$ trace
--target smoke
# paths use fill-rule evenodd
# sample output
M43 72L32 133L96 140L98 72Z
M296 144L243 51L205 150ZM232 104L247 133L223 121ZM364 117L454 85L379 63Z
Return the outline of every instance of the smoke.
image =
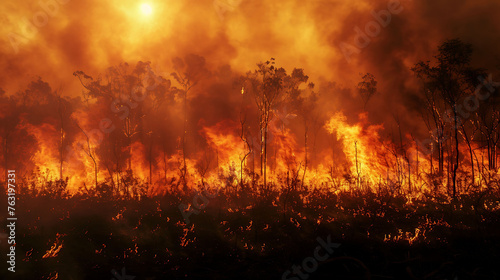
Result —
M170 81L173 87L182 88L169 73L197 73L193 80L198 81L188 93L188 141L192 153L208 147L200 127L215 127L219 123L230 120L237 125L244 111L250 126L256 126L258 119L256 109L250 96L240 94L242 85L237 78L256 69L256 63L275 57L278 65L291 73L294 68L303 68L318 95L316 110L318 128L335 112L342 111L352 124L365 109L355 87L364 73L372 73L378 81L378 90L365 107L372 124L384 124L385 130L380 132L384 137L395 137L400 127L403 134L426 135L426 128L419 119L422 106L418 97L419 85L410 69L418 60L430 60L436 53L436 47L445 39L458 38L473 45L475 52L472 64L497 72L500 60L497 50L500 21L494 12L500 9L500 2L493 0L468 1L394 0L358 1L255 1L251 0L163 1L148 1L153 10L151 16L141 13L139 2L128 0L98 1L44 0L39 2L1 3L0 7L4 12L0 27L0 86L8 96L23 92L28 97L33 93L54 92L77 99L84 90L78 79L72 75L75 71L81 71L95 78L105 78L108 68L126 62L135 65L139 61L149 61L155 73ZM179 137L182 133L182 107L171 105L159 120L152 121L151 126L163 126L161 139L147 139L147 131L140 131L141 142L168 143L167 152L171 154L179 147ZM98 114L91 117L90 126L98 127L101 119L110 115L110 99L104 103L91 105ZM317 146L331 146L330 137L323 130L316 135ZM304 129L297 119L289 127L298 135L302 134ZM170 101L183 99L174 91L165 91ZM75 135L79 130L69 124L67 129ZM134 116L140 119L144 111L135 111ZM305 142L296 136L298 145L303 146ZM42 96L31 97L35 101Z
M341 81L350 87L357 82L359 72L377 72L380 81L405 71L418 59L428 59L437 45L445 39L458 37L473 44L480 54L477 61L498 63L498 57L495 53L495 40L499 25L499 21L493 11L498 9L500 4L494 0L471 1L440 1L384 0L349 3L342 1L276 1L268 2L244 0L188 1L150 1L153 11L151 16L142 15L139 2L133 1L65 1L47 0L35 3L1 4L5 14L2 20L2 72L14 76L40 75L51 84L68 84L68 89L77 90L77 83L66 74L81 70L97 74L107 67L122 62L151 61L169 69L171 58L192 53L203 56L212 67L228 64L238 71L246 72L254 67L255 63L274 57L287 69L304 68L313 80ZM365 48L353 55L350 64L339 46L342 42L354 45L357 27L364 32L373 20L377 22L374 15L390 7L398 7L386 26L380 26L380 31ZM3 78L4 88L19 89L18 81ZM12 41L17 42L17 53Z

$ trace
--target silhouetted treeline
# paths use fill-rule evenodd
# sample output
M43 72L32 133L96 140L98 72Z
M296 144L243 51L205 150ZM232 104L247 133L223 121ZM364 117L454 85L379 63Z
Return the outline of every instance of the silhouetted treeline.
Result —
M150 62L124 63L109 68L95 76L80 70L72 74L81 84L81 92L68 92L48 84L39 78L29 83L27 88L14 93L0 92L1 117L2 169L17 169L24 190L65 193L68 183L80 191L132 195L131 185L140 196L157 193L168 187L185 188L204 184L208 176L235 177L230 184L275 187L280 176L288 181L337 187L383 187L406 192L441 192L452 197L465 192L488 189L497 181L497 150L500 138L500 119L498 85L486 70L471 65L472 46L455 39L443 42L433 60L415 64L413 70L418 87L409 99L413 100L406 113L419 117L402 119L388 108L385 129L378 140L387 154L370 160L383 162L387 170L377 181L363 179L364 173L375 172L364 169L359 153L371 147L361 147L357 141L351 145L354 150L353 156L348 156L343 138L324 129L325 124L338 110L347 115L347 125L360 129L362 134L372 133L370 119L378 120L380 108L374 111L372 100L379 98L376 77L370 73L362 74L357 88L344 88L333 82L313 83L303 69L285 69L278 66L274 58L258 64L255 70L245 73L234 72L229 66L212 69L201 56L193 55L173 59L172 69L155 71ZM408 119L413 119L413 126L422 127L422 132L405 129ZM368 116L368 122L358 115Z

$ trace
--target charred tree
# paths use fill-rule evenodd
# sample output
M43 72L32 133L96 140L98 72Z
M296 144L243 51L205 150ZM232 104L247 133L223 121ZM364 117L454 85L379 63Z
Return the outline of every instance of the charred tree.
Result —
M459 131L462 121L460 114L461 110L461 103L465 97L473 94L477 83L475 80L480 73L480 69L475 69L470 66L472 51L472 46L463 42L458 39L452 39L445 42L439 46L435 66L431 65L429 61L417 63L412 69L416 74L424 83L424 91L428 93L434 98L438 98L442 103L446 105L446 110L436 108L436 104L431 104L433 112L441 117L435 119L443 120L450 127L449 131L453 140L453 150L449 152L448 156L454 158L449 163L449 170L452 187L452 197L455 198L457 193L457 173L460 163L460 142ZM442 136L440 136L442 125L438 124L438 139L441 140ZM443 151L438 150L440 158ZM442 142L438 140L438 146ZM441 168L441 159L440 161L440 170Z

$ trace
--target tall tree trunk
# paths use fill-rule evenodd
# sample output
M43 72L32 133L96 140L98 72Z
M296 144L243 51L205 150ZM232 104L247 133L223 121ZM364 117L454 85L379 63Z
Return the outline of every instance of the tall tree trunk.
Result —
M149 185L151 189L152 181L152 150L153 144L151 139L151 141L149 151Z
M304 166L304 170L302 178L302 184L303 186L307 170L308 164L308 126L306 121L304 121L305 132L304 133L304 143L305 157L304 162L305 160Z
M60 168L59 173L61 182L63 179L63 163L64 143L64 125L63 112L61 106L61 99L59 96L59 114L61 126L60 131L60 148L59 152L60 156Z
M268 187L267 186L267 146L268 128L268 124L266 119L266 121L264 131L264 155L263 166L264 184L264 188Z
M59 150L60 156L60 171L59 169L60 177L61 182L63 179L63 160L64 142L64 132L61 123L60 140L60 152Z
M184 101L184 118L183 129L182 144L183 164L181 175L183 181L183 185L187 187L187 177L186 179L187 174L186 155L186 148L187 128L187 91L185 88Z
M357 177L357 186L359 189L360 185L360 172L358 167L358 163L357 146L357 141L355 141L355 161Z
M473 149L471 145L471 143L467 134L467 132L464 126L462 126L462 129L469 151L471 163L471 169L472 181L472 185L476 184L475 183L475 175L474 160L473 155L474 157Z
M459 158L460 154L459 150L458 125L458 115L456 107L456 105L454 105L454 128L455 148L456 155L455 162L453 170L453 197L455 200L456 194L456 186L457 172L459 165Z

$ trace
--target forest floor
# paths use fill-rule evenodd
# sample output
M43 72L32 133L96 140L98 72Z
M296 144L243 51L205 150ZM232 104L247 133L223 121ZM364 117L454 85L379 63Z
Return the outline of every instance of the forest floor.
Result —
M63 199L59 198L18 196L16 236L16 273L11 273L5 267L0 274L1 279L114 279L118 280L167 279L448 279L500 279L500 207L488 210L484 205L498 199L483 198L480 208L476 199L462 197L452 204L432 200L407 202L404 197L381 197L374 194L333 193L309 194L306 203L296 197L271 196L253 197L242 193L235 195L223 194L207 199L202 209L192 209L197 212L180 211L193 200L193 193L183 195L173 194L139 200L125 199L107 199L78 196ZM0 261L6 265L8 248L7 239L2 237Z

